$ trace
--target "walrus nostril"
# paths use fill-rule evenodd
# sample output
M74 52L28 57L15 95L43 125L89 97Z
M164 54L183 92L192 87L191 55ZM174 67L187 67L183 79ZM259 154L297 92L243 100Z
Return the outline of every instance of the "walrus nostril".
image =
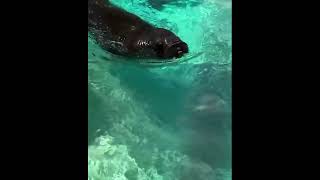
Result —
M178 58L180 58L184 55L182 53L178 53L175 57Z
M176 55L177 58L179 58L183 56L183 51L179 50Z

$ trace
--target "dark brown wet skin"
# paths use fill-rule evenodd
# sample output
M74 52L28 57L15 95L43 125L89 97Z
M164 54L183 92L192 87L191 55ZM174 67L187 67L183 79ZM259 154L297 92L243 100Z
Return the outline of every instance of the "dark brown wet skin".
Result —
M88 30L93 36L93 37L102 48L111 53L128 57L150 58L157 59L171 59L175 57L178 58L182 57L186 53L188 53L188 45L185 43L171 31L163 29L159 30L147 22L135 15L117 7L107 2L104 4L100 0L97 5L96 0L88 0ZM174 39L178 43L171 48L170 39ZM163 41L160 50L157 44L159 39ZM165 41L169 38L169 42Z

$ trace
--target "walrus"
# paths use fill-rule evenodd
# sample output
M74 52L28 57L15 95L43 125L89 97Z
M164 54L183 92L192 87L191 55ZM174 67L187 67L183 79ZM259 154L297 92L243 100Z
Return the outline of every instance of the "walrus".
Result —
M88 0L88 31L96 41L99 46L110 53L127 57L136 58L162 59L163 60L167 59L180 58L189 51L188 45L172 32L166 29L156 27L145 21L136 15L126 11L123 9L112 4L107 0Z

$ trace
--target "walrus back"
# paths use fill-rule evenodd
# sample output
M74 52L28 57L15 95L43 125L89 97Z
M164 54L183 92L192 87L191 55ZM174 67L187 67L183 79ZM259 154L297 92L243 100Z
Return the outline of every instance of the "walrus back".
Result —
M115 6L108 1L102 0L88 0L88 30L93 36L97 43L103 48L112 53L117 54L124 54L128 53L128 48L127 44L135 38L137 38L137 33L153 27L152 25L146 22L139 17L116 6Z
M102 23L109 26L112 29L133 29L145 27L151 27L152 25L146 22L139 17L132 13L126 11L112 4L107 0L88 0L88 14L89 26L91 26L90 21ZM93 23L96 24L98 23Z

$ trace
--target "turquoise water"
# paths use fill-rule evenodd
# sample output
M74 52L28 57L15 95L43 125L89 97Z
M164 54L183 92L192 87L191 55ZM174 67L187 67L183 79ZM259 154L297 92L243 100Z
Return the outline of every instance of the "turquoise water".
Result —
M152 67L123 62L120 58L107 53L97 46L88 35L88 102L88 109L89 113L88 122L89 127L88 166L88 180L231 180L231 61L232 57L231 40L231 0L113 0L112 2L154 24L171 30L189 44L191 59L170 65Z

